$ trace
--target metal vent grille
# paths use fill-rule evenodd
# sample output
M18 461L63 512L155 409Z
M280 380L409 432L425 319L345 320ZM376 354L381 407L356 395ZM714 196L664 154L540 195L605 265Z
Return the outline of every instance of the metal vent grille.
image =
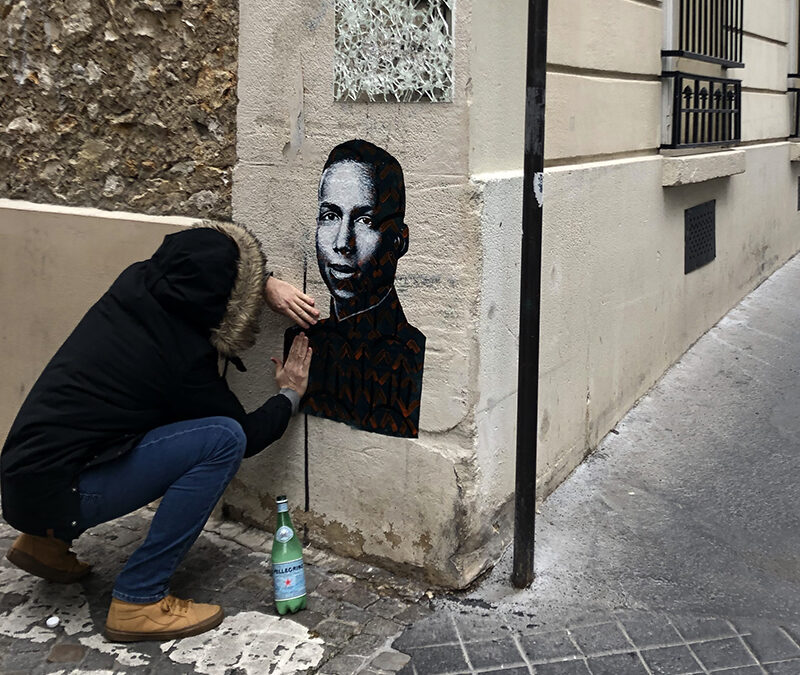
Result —
M714 260L716 256L715 227L715 213L716 199L685 210L685 275Z

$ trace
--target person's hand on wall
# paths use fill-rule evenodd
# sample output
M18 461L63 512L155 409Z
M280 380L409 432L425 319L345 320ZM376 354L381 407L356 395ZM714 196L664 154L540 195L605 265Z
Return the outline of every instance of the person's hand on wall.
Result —
M289 283L270 276L267 280L265 287L265 296L267 304L272 311L286 316L303 328L307 328L311 325L316 324L320 313L315 307L315 302L313 298L305 294Z
M270 359L276 364L276 382L280 389L289 388L298 393L301 398L306 392L312 355L312 350L309 346L309 341L305 334L301 333L294 338L294 340L284 363L274 357Z

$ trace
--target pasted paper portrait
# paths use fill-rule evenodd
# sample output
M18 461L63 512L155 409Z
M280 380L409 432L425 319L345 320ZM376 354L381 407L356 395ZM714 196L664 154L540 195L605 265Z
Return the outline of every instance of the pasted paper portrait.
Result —
M330 293L330 316L307 330L313 353L308 389L302 404L302 412L349 424L357 428L392 436L418 437L425 343L425 336L407 321L394 285L398 261L408 250L409 232L405 220L405 187L402 169L396 159L383 149L363 140L350 140L332 149L324 168L319 183L316 231L316 250L319 272ZM293 327L284 334L286 351L300 329Z

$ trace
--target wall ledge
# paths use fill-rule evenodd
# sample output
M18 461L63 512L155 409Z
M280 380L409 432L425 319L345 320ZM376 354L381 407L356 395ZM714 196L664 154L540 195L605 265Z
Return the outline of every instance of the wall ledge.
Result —
M744 173L746 169L746 150L736 150L681 156L663 157L662 170L662 186L669 187L698 183Z
M189 227L203 219L196 217L172 216L162 216L133 212L103 210L91 207L79 207L33 202L4 198L0 198L0 210L9 210L31 212L51 213L74 217L83 217L130 221L166 225L172 225L180 227Z
M789 141L790 155L790 162L796 162L800 161L800 141L796 140Z

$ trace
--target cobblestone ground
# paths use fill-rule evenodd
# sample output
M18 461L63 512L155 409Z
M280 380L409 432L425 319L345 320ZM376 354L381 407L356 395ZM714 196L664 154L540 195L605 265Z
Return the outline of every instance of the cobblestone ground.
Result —
M118 673L233 675L251 675L323 672L338 675L369 669L377 673L394 673L406 665L410 657L391 648L391 642L409 626L432 613L426 587L393 576L380 569L307 548L305 556L310 608L291 617L278 617L274 610L269 555L272 539L263 532L227 522L211 521L173 578L172 591L180 597L221 604L227 615L220 628L191 638L163 643L148 642L120 645L107 642L102 633L114 578L145 533L151 514L145 510L88 531L74 545L75 552L95 566L92 574L78 584L56 585L24 573L2 558L0 565L0 674L84 673L91 675ZM4 554L18 533L0 520L0 550ZM55 616L60 620L56 628L47 628L46 619Z

